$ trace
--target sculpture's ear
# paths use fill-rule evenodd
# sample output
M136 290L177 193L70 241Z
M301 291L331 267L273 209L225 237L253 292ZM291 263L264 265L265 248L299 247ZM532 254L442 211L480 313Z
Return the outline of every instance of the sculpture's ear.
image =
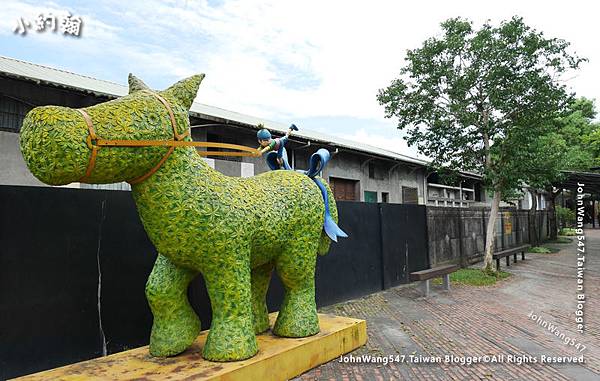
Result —
M189 110L190 107L197 94L198 89L201 83L205 76L204 74L198 74L178 82L162 92L162 93L171 95L175 97L179 102Z
M150 88L141 80L133 75L133 74L129 73L128 79L129 89L129 94L141 90L150 90Z

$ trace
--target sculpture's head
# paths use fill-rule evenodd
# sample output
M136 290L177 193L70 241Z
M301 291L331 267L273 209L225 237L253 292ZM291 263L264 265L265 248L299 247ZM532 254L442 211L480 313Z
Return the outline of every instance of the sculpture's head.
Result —
M97 139L112 140L172 140L174 136L169 107L172 111L177 135L181 136L189 132L189 123L188 112L204 75L200 74L181 81L161 92L153 92L143 82L132 75L129 76L129 94L121 98L82 109L83 113L77 109L55 106L46 106L34 108L25 117L21 131L20 143L22 154L29 169L39 180L50 185L62 185L80 181L88 183L111 183L135 179L147 173L168 153L169 147L152 146L148 147L99 147L93 156L95 144L94 133ZM95 161L90 172L90 160Z

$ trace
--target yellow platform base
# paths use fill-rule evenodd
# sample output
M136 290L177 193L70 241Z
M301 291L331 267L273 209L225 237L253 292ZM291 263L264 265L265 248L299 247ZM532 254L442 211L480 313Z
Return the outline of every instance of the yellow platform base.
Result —
M258 336L259 353L253 358L237 362L221 363L206 361L200 356L208 331L203 331L191 348L176 357L166 358L150 357L147 346L26 376L17 380L129 380L133 379L156 380L175 380L188 379L201 380L285 380L301 374L321 364L328 362L365 344L367 339L366 322L362 320L323 314L319 314L321 333L311 337L295 339L277 337L269 332ZM270 315L272 325L276 317L276 312Z

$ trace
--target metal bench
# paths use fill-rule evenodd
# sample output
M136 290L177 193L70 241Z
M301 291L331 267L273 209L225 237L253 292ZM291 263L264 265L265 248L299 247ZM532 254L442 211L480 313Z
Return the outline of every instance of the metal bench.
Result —
M513 255L514 257L514 262L518 261L517 260L517 253L521 252L522 260L525 260L525 251L532 246L528 244L507 249L494 253L492 258L496 260L496 268L498 272L500 269L500 259L506 256L506 265L510 267L510 256Z
M429 280L433 278L442 277L443 281L443 285L445 290L450 290L450 283L449 274L458 270L461 267L457 265L447 265L434 268L410 273L409 277L410 281L421 281L420 288L424 295L428 296L430 287Z

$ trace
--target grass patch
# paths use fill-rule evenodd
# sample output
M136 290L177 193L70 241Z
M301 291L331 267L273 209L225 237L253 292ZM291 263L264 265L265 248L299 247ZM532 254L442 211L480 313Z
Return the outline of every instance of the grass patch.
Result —
M528 252L531 253L536 253L545 254L554 253L558 251L558 249L556 248L552 248L541 246L535 246L537 247L532 247L528 249Z
M511 274L503 271L495 272L486 272L480 269L466 268L468 269L461 269L449 275L451 282L475 286L486 286L495 284L500 279L508 278ZM443 281L439 278L431 280L435 284L441 284Z
M563 237L557 237L557 239L553 240L549 240L545 241L548 243L563 244L571 243L573 241L571 238Z
M573 236L577 235L574 228L563 228L559 230L558 235L565 236Z

